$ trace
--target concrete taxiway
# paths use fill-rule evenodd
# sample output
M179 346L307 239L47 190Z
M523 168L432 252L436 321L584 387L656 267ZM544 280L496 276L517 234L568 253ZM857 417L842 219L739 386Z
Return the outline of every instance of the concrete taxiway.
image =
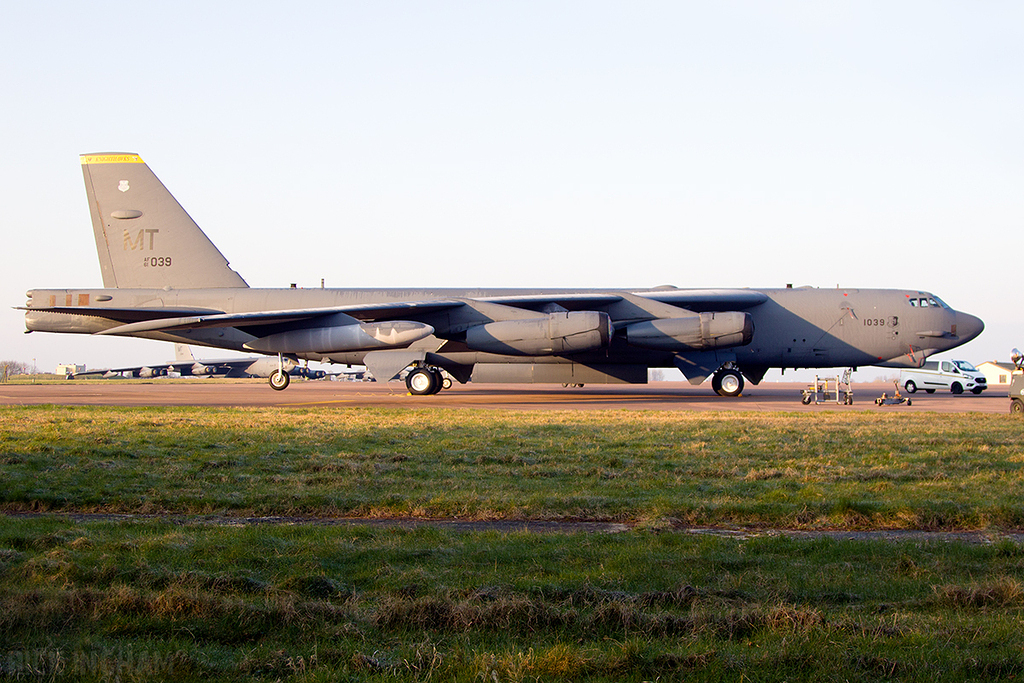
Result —
M659 382L646 385L591 385L580 388L565 388L559 385L497 385L477 384L459 385L433 396L409 396L403 383L293 381L285 391L273 391L264 380L232 381L209 379L187 381L157 380L111 381L101 380L0 385L0 405L196 406L317 407L467 408L529 410L570 410L759 411L814 412L828 411L1009 413L1009 400L1005 389L995 388L981 395L938 393L929 395L922 392L909 396L912 405L877 406L874 401L884 392L892 396L894 389L891 383L854 383L854 405L827 403L803 405L800 391L808 386L804 383L765 382L758 386L749 385L738 399L715 396L709 385L695 387L685 382Z

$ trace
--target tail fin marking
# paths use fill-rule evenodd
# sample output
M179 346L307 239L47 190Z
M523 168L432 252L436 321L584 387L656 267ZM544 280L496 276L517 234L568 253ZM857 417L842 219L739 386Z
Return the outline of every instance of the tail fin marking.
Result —
M137 154L125 153L80 155L102 275L105 288L204 288L247 287L245 281L230 268L226 259Z

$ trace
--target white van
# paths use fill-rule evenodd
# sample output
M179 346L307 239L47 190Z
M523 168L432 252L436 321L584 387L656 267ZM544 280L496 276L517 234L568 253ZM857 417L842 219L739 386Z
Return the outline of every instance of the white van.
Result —
M963 360L944 360L932 362L926 362L922 368L901 370L899 383L909 393L914 393L920 389L930 394L939 389L948 390L955 394L959 394L968 391L978 395L987 388L987 381L984 375L968 362Z

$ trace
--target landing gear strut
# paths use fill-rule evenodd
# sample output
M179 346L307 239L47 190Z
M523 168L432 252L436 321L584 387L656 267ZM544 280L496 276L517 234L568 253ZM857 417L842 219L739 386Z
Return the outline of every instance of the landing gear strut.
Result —
M744 380L742 375L737 369L729 367L724 367L715 372L712 378L712 387L717 394L726 397L736 397L740 395L744 387Z

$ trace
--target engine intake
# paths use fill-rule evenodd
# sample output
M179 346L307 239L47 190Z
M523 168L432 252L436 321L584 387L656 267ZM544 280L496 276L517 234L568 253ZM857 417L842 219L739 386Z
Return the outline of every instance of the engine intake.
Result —
M607 313L592 311L550 313L542 318L500 321L479 325L468 329L466 333L466 344L472 349L484 352L513 355L557 355L584 352L606 347L612 335L611 321Z
M749 314L741 312L708 312L682 318L668 318L651 320L633 324L625 328L626 340L632 345L649 349L675 351L719 349L749 344L753 336L753 321Z

